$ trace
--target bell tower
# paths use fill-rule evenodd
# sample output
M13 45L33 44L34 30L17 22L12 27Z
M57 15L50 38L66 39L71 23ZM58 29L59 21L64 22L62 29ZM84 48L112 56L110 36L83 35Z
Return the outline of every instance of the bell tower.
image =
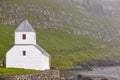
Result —
M33 29L31 25L28 21L27 19L23 21L15 31L15 44L36 44L36 33L34 29Z

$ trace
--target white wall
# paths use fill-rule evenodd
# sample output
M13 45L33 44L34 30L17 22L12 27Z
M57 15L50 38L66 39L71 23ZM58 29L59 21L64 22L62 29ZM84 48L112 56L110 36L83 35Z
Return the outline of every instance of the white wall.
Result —
M34 32L15 32L15 44L36 44L36 33ZM25 34L26 34L26 39L24 40L22 39L22 35Z
M6 57L6 67L9 68L19 68L30 69L43 70L50 69L49 60L49 56L46 56L41 53L37 48L31 45L27 45L29 46L15 46L7 52ZM23 56L23 51L26 51L26 56Z

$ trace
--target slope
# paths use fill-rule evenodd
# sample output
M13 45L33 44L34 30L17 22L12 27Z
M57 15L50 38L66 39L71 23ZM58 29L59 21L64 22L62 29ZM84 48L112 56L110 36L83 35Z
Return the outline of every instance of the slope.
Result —
M63 31L69 33L81 35L88 35L88 36L100 39L104 41L111 42L109 41L113 42L115 40L120 40L119 29L120 29L119 25L120 26L119 22L115 20L112 18L107 18L104 16L100 16L93 14L90 13L85 11L80 10L80 11L74 7L66 4L60 0L47 0L49 1L41 0L16 0L1 0L0 7L0 23L7 24L18 25L24 18L28 18L33 26L35 27L42 28L52 28Z
M59 67L63 68L66 67L74 66L76 64L74 63L80 62L93 60L97 60L107 58L113 56L117 56L120 54L115 52L120 51L116 48L118 50L114 50L114 54L110 54L110 53L113 49L111 51L111 48L105 48L105 49L100 46L105 46L106 43L100 40L86 36L79 35L69 34L65 32L59 31L61 30L49 29L45 29L35 28L37 33L37 43L40 45L51 54L52 58L52 66ZM5 60L5 54L14 44L14 31L16 27L15 26L5 25L1 24L0 27L0 44L0 60Z
M83 11L80 11L73 7L62 2L62 0L11 0L1 0L0 3L0 24L1 22L0 29L0 45L0 58L1 60L5 60L5 54L8 49L14 44L14 35L13 31L17 26L16 25L19 25L24 18L28 18L33 27L36 29L38 35L37 36L37 40L39 44L40 45L52 55L52 66L65 67L72 66L76 64L74 63L85 61L95 60L99 59L103 59L114 56L119 56L120 40L120 26L119 21L114 20L113 18L109 18L104 16L100 16ZM9 24L7 25L2 25L4 24ZM11 25L15 25L15 26L11 26Z

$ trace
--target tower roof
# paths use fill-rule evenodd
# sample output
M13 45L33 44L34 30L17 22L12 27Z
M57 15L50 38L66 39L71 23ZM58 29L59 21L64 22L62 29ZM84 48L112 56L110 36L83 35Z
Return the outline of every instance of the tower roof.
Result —
M35 32L35 31L32 27L30 23L29 23L27 19L23 21L18 27L15 31L16 32Z

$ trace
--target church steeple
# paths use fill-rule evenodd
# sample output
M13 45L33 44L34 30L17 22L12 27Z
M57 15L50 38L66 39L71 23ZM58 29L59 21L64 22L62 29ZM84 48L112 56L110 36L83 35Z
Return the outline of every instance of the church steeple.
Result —
M27 19L23 21L18 27L15 31L15 44L36 44L36 35L35 31L32 27L30 23L29 23Z
M35 31L32 27L30 23L29 23L27 19L23 21L18 27L15 31L16 32L35 32Z

